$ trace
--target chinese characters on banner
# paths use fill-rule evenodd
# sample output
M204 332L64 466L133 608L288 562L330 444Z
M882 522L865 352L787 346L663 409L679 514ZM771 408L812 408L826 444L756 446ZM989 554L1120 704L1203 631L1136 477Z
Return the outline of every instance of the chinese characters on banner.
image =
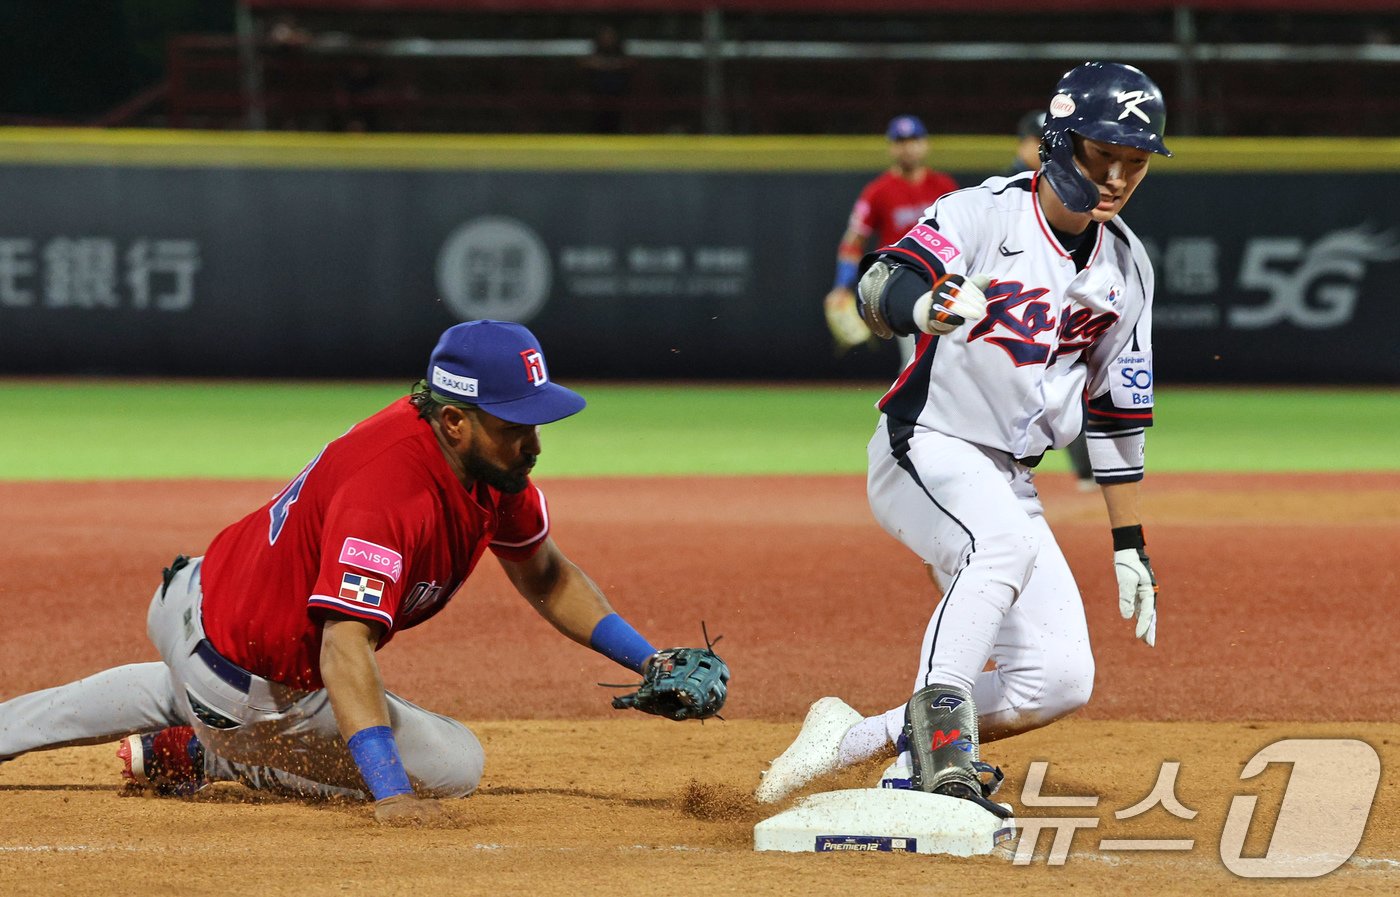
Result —
M0 237L0 308L28 308L94 310L128 309L179 312L189 309L195 301L195 278L201 267L200 247L194 240L141 238L125 242L109 237L73 237L61 236L42 241L20 237Z

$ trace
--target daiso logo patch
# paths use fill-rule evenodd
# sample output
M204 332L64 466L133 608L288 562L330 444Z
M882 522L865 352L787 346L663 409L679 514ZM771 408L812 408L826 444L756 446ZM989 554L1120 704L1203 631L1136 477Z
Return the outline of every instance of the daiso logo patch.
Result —
M945 264L949 263L961 254L961 250L939 232L925 224L921 224L914 227L906 236L916 241L931 252Z
M397 552L378 544L348 536L344 541L339 559L340 563L381 574L396 583L402 572L402 556Z

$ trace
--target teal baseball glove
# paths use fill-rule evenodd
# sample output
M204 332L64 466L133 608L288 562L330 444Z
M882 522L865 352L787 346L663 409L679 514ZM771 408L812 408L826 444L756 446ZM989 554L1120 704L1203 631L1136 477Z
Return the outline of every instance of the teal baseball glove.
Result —
M674 720L705 719L717 715L725 703L730 672L728 666L714 651L712 643L703 648L671 648L659 651L650 659L643 673L643 681L634 692L613 698L612 707L619 709L635 709Z

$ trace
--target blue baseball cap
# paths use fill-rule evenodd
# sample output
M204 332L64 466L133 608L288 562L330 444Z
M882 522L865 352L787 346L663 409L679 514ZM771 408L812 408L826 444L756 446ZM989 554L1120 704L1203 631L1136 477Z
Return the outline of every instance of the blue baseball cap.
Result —
M927 137L928 133L926 126L918 117L911 115L900 115L891 120L887 128L886 135L888 140L894 141Z
M535 425L553 422L574 414L583 409L586 403L582 396L550 381L539 341L528 329L519 324L490 320L477 320L456 325L444 331L430 357L426 379L432 394L439 401L471 404L511 423Z

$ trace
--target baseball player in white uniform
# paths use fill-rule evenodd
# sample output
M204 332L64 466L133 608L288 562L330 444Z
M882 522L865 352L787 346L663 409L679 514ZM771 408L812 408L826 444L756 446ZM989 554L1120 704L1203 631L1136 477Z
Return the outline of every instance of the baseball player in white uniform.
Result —
M987 800L1001 774L980 760L979 743L1046 725L1086 704L1092 689L1095 667L1079 590L1041 510L1032 471L1047 449L1066 445L1086 422L1094 474L1108 506L1121 613L1148 647L1156 640L1156 582L1145 549L1137 496L1144 469L1144 429L1152 424L1151 309L1154 273L1140 241L1117 216L1147 172L1152 154L1171 155L1162 141L1166 116L1160 89L1136 67L1087 62L1065 74L1050 102L1041 146L1042 170L989 180L941 197L900 241L866 257L858 295L865 320L877 335L916 334L916 355L878 404L882 416L869 446L868 497L876 520L930 566L944 594L927 625L910 703L867 718L833 696L814 703L794 744L770 765L755 796L775 802L820 775L895 747L901 752L884 783L972 799L996 813L1001 807Z

